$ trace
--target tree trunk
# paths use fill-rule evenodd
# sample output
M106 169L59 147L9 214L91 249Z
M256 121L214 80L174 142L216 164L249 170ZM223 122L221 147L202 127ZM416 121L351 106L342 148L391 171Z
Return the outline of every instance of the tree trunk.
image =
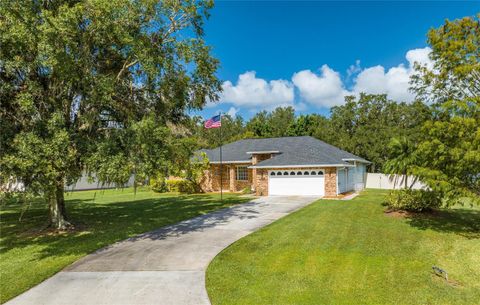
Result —
M407 171L404 171L404 188L407 189L408 189L408 180Z
M64 188L63 179L60 179L61 181L57 183L55 191L49 196L50 212L50 226L58 230L65 230L73 226L67 220L66 211L64 197Z

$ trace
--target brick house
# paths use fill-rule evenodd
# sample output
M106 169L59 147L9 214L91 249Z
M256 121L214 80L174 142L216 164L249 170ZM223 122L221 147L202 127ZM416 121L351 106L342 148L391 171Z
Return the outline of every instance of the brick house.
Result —
M363 188L365 183L366 167L369 161L309 136L301 136L299 137L288 137L240 140L222 146L222 163L220 167L220 148L200 150L207 155L210 162L210 168L206 171L202 183L203 190L209 192L221 190L235 192L248 188L260 196L273 195L311 195L331 197L350 191Z

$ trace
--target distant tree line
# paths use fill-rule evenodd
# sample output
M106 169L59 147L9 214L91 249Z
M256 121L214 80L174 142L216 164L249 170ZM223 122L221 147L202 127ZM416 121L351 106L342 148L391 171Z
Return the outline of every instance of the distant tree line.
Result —
M210 148L245 138L261 138L291 136L311 136L372 161L371 171L381 171L388 157L388 144L392 138L405 136L405 137L417 139L421 132L421 126L432 117L432 108L419 101L408 103L394 101L389 99L384 95L362 94L358 97L350 96L346 98L345 104L331 108L329 117L318 114L309 114L295 115L293 107L279 107L270 112L264 111L259 112L250 119L245 121L241 116L232 117L224 114L222 121L222 129L203 129L203 118L194 116L190 121L192 133L200 146Z

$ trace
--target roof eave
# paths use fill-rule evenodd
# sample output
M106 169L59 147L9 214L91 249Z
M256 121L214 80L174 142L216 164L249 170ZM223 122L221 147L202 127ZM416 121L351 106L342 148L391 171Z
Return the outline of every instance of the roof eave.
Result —
M305 164L303 165L273 165L249 166L249 168L261 169L262 168L308 168L319 167L323 168L328 167L355 167L354 165L348 164Z
M218 161L211 161L208 163L213 164L225 164L229 163L240 164L249 164L253 163L249 160L233 160L235 161L222 160L222 162Z

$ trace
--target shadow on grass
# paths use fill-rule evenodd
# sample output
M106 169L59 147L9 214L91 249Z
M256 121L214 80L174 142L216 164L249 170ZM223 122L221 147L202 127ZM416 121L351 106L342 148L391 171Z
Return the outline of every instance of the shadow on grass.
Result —
M458 209L444 210L437 210L430 214L419 214L408 217L408 223L412 226L424 230L428 229L440 232L450 233L454 233L469 239L476 239L480 238L480 211L471 209L457 208Z
M125 239L172 224L237 204L246 202L251 199L236 196L224 197L222 202L215 195L180 195L178 196L160 197L127 201L106 203L95 203L90 199L71 199L66 202L70 220L81 229L73 232L67 232L63 234L51 234L43 233L39 230L46 225L48 218L48 210L46 204L38 203L26 212L22 222L18 221L21 209L18 204L2 206L1 220L2 238L0 253L15 249L31 246L39 246L36 255L32 256L32 261L54 256L81 255L87 254L120 240ZM205 216L191 222L197 222L198 229L214 225L232 216L235 210L225 210L212 216ZM188 228L179 228L176 233L186 232ZM155 238L161 238L158 233Z

